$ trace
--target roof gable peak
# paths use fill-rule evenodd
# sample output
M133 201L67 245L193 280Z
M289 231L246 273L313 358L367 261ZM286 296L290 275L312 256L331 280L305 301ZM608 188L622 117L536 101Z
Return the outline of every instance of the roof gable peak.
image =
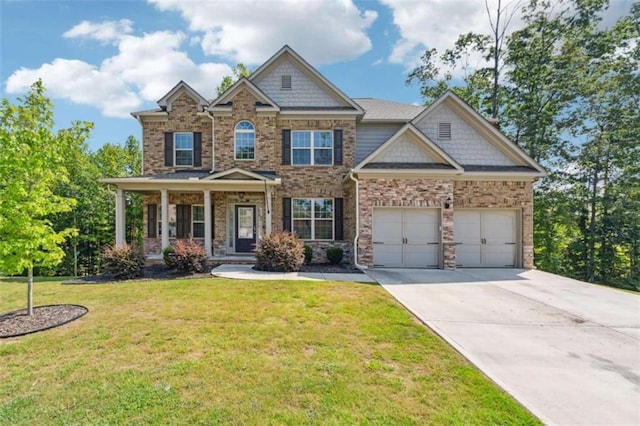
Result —
M167 111L171 111L171 105L172 101L176 99L181 92L184 92L198 103L198 109L202 110L208 105L208 101L194 89L184 81L180 80L172 89L159 100L157 102L160 107L167 110Z

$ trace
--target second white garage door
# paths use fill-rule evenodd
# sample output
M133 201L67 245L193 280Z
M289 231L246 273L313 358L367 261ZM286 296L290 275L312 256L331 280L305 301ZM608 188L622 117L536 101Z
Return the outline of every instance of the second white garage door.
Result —
M517 267L517 254L517 216L515 210L487 210L455 210L454 215L454 237L456 244L456 267Z
M439 268L440 237L439 226L439 210L435 209L405 208L375 208L373 214L373 254L374 266L388 267Z

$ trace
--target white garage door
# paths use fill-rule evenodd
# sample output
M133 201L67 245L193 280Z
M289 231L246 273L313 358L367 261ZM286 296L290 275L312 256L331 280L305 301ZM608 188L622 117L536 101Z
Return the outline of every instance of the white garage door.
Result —
M439 211L435 209L393 208L375 208L373 214L373 249L374 265L382 267L402 267L437 268L439 264L440 241L439 224Z
M512 210L455 210L454 215L454 237L456 244L456 266L461 267L515 267L517 263L516 255L517 251L517 221L516 212Z

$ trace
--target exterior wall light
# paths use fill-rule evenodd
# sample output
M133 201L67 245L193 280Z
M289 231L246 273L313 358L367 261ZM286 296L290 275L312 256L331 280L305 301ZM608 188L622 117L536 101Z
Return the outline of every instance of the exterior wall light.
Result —
M450 196L444 201L444 207L445 209L449 209L450 208L452 204L452 200Z

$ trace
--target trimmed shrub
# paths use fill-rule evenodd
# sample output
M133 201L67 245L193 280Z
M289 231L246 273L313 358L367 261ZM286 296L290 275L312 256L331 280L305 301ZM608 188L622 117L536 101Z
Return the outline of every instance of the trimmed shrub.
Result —
M298 271L302 265L305 258L303 245L294 234L287 232L275 232L263 237L259 245L256 249L256 263L255 268L258 270L284 272L291 272Z
M143 253L139 248L125 244L121 249L114 246L108 246L104 248L101 254L102 262L105 272L117 279L129 279L143 276L143 272L145 261Z
M205 271L207 258L205 249L194 240L177 240L175 247L169 246L163 250L163 259L166 265L171 268L183 273L190 273L201 272Z
M304 263L308 265L309 264L312 262L313 256L313 248L309 245L304 245Z
M326 254L327 258L330 262L331 263L336 265L341 263L341 262L343 258L343 249L339 247L330 247L326 249Z
M162 252L163 256L163 260L165 264L166 265L173 269L174 267L174 263L173 256L175 253L175 249L173 246L169 245L170 246L165 247Z

